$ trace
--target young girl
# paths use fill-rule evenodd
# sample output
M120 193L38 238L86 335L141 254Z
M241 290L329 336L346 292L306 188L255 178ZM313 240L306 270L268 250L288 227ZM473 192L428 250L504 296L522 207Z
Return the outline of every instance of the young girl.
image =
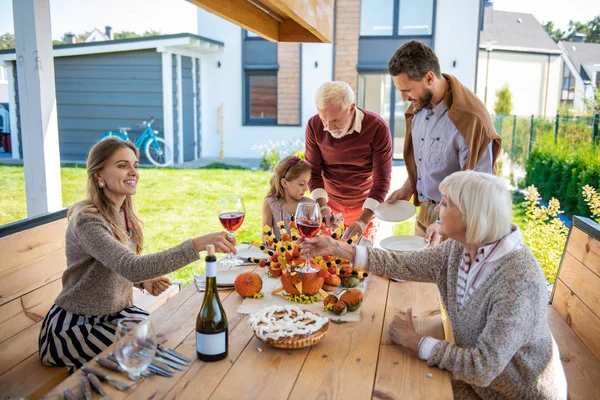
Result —
M289 225L291 218L295 213L297 206L300 202L314 202L309 198L303 196L308 189L308 182L310 178L310 166L296 156L288 156L280 161L280 162L274 170L270 182L270 189L263 203L262 216L262 226L266 225L273 227L280 221L285 222L285 229L289 231ZM278 239L281 239L278 229L274 228L273 231Z

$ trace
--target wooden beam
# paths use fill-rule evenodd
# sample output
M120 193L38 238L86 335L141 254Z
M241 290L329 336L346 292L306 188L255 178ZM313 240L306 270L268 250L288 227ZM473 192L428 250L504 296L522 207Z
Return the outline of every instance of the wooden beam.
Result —
M270 41L275 42L279 41L279 22L255 6L244 0L187 0L190 2L243 28L251 31Z
M49 0L13 0L18 89L20 119L22 134L24 169L28 217L31 217L62 209L62 198L56 98L55 93L55 77L52 50Z
M265 0L261 2L269 8L281 15L285 20L281 25L279 42L293 42L297 41L304 42L320 42L331 43L333 39L333 24L334 4L334 0ZM285 28L297 33L299 27L305 32L304 38L313 40L296 40L304 37L288 38L284 32L284 24L289 26ZM294 29L288 25L296 25L298 27Z

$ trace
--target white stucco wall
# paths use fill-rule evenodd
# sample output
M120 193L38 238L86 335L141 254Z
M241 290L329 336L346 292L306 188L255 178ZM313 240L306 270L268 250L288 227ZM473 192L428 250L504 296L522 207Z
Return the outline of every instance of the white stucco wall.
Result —
M225 158L261 158L261 153L250 149L255 145L267 144L270 140L276 142L286 140L304 139L305 126L309 118L317 112L313 100L316 89L323 81L331 79L332 63L332 49L330 44L302 44L301 111L301 126L294 127L284 126L243 126L243 108L242 89L243 85L242 50L242 37L241 28L199 8L198 15L198 35L221 41L225 44L222 52L204 57L201 61L202 121L202 157L218 157L221 151L220 136L217 130L218 107L223 104L223 128L224 134L223 153ZM221 67L217 67L217 61L221 62ZM314 67L316 61L319 67Z
M554 55L501 51L490 51L488 64L488 52L484 50L479 50L479 57L477 79L477 95L483 101L490 113L492 113L497 99L496 92L506 84L512 95L512 101L513 107L512 114L523 116L550 117L556 115L559 103L562 74L562 58L558 54Z
M437 1L436 20L434 43L434 49L439 59L442 72L454 75L466 86L472 90L474 89L476 73L476 63L478 43L479 17L480 0L455 0L451 1Z

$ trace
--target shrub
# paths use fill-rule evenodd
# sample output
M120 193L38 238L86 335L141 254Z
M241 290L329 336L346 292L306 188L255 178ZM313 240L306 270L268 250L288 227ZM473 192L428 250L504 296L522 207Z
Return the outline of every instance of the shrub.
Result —
M594 187L600 187L600 149L592 147L589 141L581 141L573 142L571 138L559 137L555 146L553 134L546 134L537 140L531 154L526 163L526 184L536 186L541 196L546 199L554 197L559 200L567 214L571 215L576 214L586 217L590 217L590 210L581 192L581 188L587 185Z
M262 158L260 166L261 169L271 171L275 168L281 159L286 156L294 154L304 160L304 142L300 140L291 141L287 140L279 142L273 142L269 139L269 143L265 145L257 145L252 147L252 150L260 151L262 154Z
M494 106L494 110L495 114L501 114L506 115L511 114L512 110L512 96L510 91L507 85L506 85L496 92L497 100Z
M535 186L528 186L525 202L527 208L524 228L522 231L523 237L525 242L539 262L549 283L554 283L557 271L562 255L568 233L568 229L558 217L560 213L560 202L554 198L551 199L547 207L539 205L540 197L538 191Z
M591 212L592 217L600 224L600 193L596 192L595 188L587 185L582 188L583 195L588 206Z

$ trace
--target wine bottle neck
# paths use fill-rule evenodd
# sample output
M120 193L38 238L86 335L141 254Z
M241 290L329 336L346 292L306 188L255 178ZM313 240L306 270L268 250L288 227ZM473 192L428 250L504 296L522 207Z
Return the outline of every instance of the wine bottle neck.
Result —
M208 261L207 259L206 266L206 271L205 275L208 279L210 277L215 278L216 276L216 261Z

